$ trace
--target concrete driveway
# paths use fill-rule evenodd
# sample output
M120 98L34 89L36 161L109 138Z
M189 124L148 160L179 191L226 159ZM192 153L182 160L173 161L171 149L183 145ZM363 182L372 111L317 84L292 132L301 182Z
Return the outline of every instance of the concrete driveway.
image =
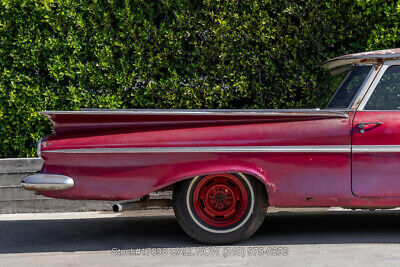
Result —
M170 210L140 211L119 214L95 212L87 213L35 214L0 215L0 261L2 265L17 266L47 265L70 266L78 264L83 265L109 266L113 264L140 266L156 266L160 265L179 266L200 266L204 265L225 266L242 266L246 264L257 265L261 264L299 266L314 264L319 266L358 265L381 266L400 265L400 214L399 210L381 211L344 211L336 210L305 212L273 210L268 216L261 228L251 239L233 246L222 246L214 247L204 246L193 241L181 230Z

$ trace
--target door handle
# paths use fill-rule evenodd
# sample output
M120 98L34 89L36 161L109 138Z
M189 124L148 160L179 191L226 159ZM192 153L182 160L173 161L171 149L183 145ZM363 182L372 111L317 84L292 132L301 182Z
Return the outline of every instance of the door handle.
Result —
M374 125L378 126L383 124L383 122L360 122L362 123L358 123L357 126L359 129L363 129L367 126L365 125Z
M365 125L376 125L373 128L383 124L383 122L360 122L362 123L358 123L357 126L360 130L361 135L362 134L366 131L365 130L364 128L367 126Z

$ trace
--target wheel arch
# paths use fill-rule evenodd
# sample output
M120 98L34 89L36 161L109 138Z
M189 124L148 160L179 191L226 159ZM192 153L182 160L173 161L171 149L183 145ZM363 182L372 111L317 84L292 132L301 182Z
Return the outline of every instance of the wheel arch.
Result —
M212 166L208 166L207 168L203 168L193 169L189 172L184 174L178 174L177 177L173 177L169 183L165 184L158 188L160 188L176 184L183 181L194 178L194 177L207 175L221 173L241 173L245 175L253 178L257 181L263 184L266 190L267 198L276 191L276 187L273 183L269 181L266 171L261 168L257 166L247 166L243 165L239 166L225 166L216 165Z

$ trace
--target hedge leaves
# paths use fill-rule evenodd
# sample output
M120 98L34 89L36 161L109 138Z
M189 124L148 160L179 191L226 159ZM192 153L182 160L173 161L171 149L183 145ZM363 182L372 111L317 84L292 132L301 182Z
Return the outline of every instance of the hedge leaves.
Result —
M279 0L257 1L100 1L0 0L0 157L21 157L34 155L36 141L42 136L50 133L51 125L37 113L41 110L74 110L85 108L293 108L324 106L331 93L321 88L318 64L329 58L347 53L376 49L397 47L400 41L399 4L394 1L360 0L340 0L335 1L317 0L289 1Z

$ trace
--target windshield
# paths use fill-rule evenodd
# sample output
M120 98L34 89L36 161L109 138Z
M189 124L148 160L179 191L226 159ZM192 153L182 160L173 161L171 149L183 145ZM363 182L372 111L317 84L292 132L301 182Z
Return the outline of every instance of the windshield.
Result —
M338 88L335 94L327 106L327 108L349 108L352 102L358 91L362 86L373 66L358 66L360 67L355 67L340 74L331 77L332 81L333 82L329 83Z

